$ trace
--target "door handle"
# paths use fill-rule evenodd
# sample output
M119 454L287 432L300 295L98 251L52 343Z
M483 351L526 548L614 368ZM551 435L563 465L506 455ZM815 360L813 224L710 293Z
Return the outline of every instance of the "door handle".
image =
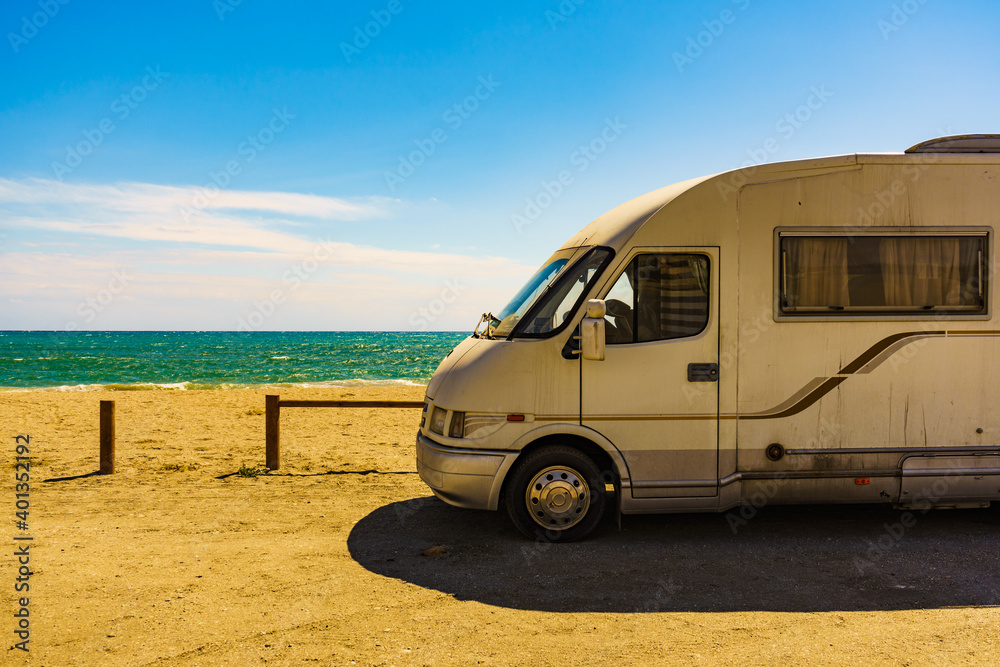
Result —
M717 382L719 374L719 366L715 363L690 363L688 366L688 382Z

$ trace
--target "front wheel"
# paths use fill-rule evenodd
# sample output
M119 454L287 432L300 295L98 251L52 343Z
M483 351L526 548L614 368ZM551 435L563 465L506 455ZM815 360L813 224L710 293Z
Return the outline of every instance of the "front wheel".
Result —
M591 458L574 448L558 445L551 445L536 450L518 463L507 486L505 501L507 511L515 526L528 537L554 542L568 542L582 539L596 527L602 518L606 502L604 483L600 470Z

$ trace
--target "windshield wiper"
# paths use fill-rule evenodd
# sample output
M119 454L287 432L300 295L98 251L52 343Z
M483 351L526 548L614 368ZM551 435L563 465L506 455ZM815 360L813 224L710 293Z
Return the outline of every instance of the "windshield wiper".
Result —
M500 321L491 313L484 313L479 319L472 335L475 338L485 337L489 339L493 339L493 330ZM478 330L485 320L487 326L481 335Z

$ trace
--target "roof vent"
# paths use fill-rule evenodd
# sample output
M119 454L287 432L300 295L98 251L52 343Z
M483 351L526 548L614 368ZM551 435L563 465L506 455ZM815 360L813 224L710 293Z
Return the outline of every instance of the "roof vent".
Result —
M1000 153L1000 135L994 134L971 134L969 135L959 135L936 138L918 144L907 149L904 153Z

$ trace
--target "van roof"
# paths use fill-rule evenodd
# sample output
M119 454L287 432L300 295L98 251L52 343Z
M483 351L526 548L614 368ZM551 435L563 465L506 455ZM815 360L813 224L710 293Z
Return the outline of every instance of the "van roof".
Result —
M679 182L642 195L624 203L595 219L565 243L563 249L586 245L601 245L619 248L655 213L685 192L710 181L720 180L715 185L721 189L731 187L734 193L746 185L841 170L863 164L1000 164L1000 135L959 135L932 139L913 146L904 153L885 153L851 154L751 165L737 169Z

